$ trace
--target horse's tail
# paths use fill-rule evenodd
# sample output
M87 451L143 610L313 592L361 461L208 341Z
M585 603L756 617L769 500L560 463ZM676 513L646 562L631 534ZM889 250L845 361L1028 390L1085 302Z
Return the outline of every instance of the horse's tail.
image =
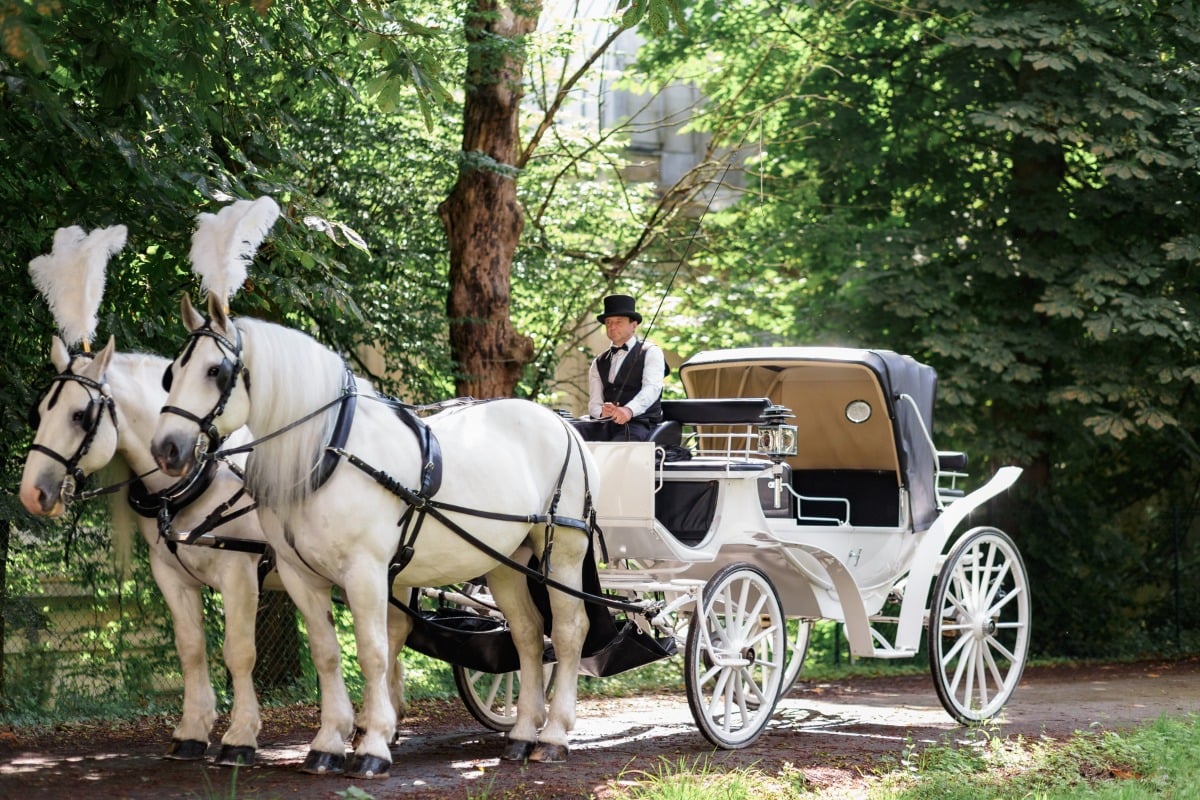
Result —
M128 579L131 569L133 539L137 528L137 519L128 501L128 486L126 482L132 474L128 466L122 458L115 458L97 474L104 486L123 484L121 489L110 495L110 521L112 541L112 558L119 580Z

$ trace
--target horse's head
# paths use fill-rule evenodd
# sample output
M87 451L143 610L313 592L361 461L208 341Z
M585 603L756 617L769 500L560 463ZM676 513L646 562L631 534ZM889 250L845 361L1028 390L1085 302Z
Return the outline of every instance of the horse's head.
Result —
M119 440L116 409L109 391L106 373L115 351L115 341L112 337L100 353L71 356L66 346L58 337L53 337L50 357L59 374L52 379L50 387L30 411L30 425L36 429L34 441L27 456L19 493L22 503L30 513L52 517L61 515L82 484L85 477L106 465L115 455Z
M241 334L216 298L210 295L207 320L194 308L186 294L181 303L182 320L189 333L184 348L163 374L163 384L168 392L151 445L151 451L161 471L173 476L183 475L199 457L216 448L225 437L246 423L249 410L249 376L243 361Z

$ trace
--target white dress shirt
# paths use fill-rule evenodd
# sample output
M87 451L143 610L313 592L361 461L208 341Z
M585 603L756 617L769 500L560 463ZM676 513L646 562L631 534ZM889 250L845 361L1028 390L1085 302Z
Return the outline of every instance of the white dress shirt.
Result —
M641 379L641 389L625 406L636 417L642 414L661 396L665 369L665 358L661 348L648 342L643 342L642 348L644 353L643 372ZM603 386L596 358L589 368L589 400L588 413L594 419L599 419L602 413L603 397ZM613 354L610 364L610 383L619 370L629 350L618 350ZM636 336L625 342L630 349L638 340Z

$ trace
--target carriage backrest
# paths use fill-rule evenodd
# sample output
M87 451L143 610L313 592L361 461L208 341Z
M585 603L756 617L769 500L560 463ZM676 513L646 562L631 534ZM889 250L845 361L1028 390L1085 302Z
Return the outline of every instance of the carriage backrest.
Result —
M699 353L680 367L680 376L690 399L763 398L792 410L797 431L798 453L785 460L794 475L836 472L869 477L871 484L906 488L910 492L914 521L919 527L931 522L937 513L936 468L930 437L936 374L932 368L892 352L844 348L782 347L736 349ZM855 403L865 403L870 415L849 413Z

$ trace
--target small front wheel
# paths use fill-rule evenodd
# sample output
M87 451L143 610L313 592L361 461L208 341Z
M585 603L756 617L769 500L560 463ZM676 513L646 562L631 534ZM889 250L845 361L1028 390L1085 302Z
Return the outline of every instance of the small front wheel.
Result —
M786 695L792 688L798 679L807 655L808 646L811 638L812 620L799 618L787 620L787 638L788 642L786 664L784 676L780 686L780 697Z
M519 671L503 673L492 673L468 668L455 664L453 668L453 674L460 697L468 711L484 726L494 731L506 733L514 727L517 715L517 702L520 691ZM553 682L555 664L544 664L543 669L544 687L548 695Z
M1030 633L1030 598L1028 581L1023 561L1011 538L996 528L982 527L967 531L949 554L938 576L931 600L927 634L931 669L938 697L951 716L965 725L985 720L997 715L1013 693L1021 677L1028 650Z
M685 680L689 704L697 725L707 740L724 750L747 747L759 737L772 717L784 676L789 647L786 622L777 591L767 576L759 568L743 564L731 564L721 570L707 582L689 625L686 651Z

